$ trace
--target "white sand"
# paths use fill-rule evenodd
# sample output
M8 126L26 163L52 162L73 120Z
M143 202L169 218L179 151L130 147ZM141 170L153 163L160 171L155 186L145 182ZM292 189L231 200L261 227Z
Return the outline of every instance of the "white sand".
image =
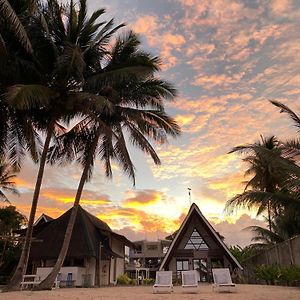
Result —
M242 300L300 300L300 288L290 287L269 286L257 285L237 285L237 293L213 293L211 286L212 285L204 284L199 286L199 290L198 294L183 294L181 287L175 286L173 294L152 294L152 287L118 287L88 288L63 288L50 291L44 291L36 292L28 291L5 293L0 293L0 299L3 300L82 300L133 300L137 299L142 300L150 300L154 299L159 300L184 299L190 300L194 299L201 300L211 299L220 300L233 300L237 299Z

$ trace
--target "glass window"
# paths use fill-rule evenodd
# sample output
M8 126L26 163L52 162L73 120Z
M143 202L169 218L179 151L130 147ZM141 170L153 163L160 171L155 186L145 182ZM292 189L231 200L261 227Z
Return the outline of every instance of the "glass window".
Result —
M189 239L184 248L184 249L188 249L197 250L202 249L207 250L208 248L208 247L204 240L199 233L196 228L195 228L192 233Z
M205 282L207 281L207 260L205 259L194 259L193 262L193 269L198 271L198 281Z
M181 275L181 271L184 271L189 270L189 260L177 260L176 263L177 272L177 276L180 276Z

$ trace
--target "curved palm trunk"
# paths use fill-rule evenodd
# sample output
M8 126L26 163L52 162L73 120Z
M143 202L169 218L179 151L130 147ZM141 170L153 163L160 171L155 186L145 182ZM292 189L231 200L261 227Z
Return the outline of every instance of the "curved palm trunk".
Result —
M35 290L51 290L55 280L64 262L69 246L74 226L81 197L84 185L87 179L90 166L93 160L95 150L97 146L100 133L99 129L95 137L94 142L91 146L88 158L83 171L78 187L73 207L69 220L65 234L64 239L60 253L55 265L50 273L38 286L33 289Z
M47 130L47 134L46 138L41 157L38 173L36 181L34 193L31 208L25 239L20 258L16 269L9 283L3 291L12 291L20 289L20 284L24 275L26 271L28 262L31 245L33 227L39 196L41 186L45 167L46 164L47 154L54 129L55 124L55 120L52 120L49 125Z

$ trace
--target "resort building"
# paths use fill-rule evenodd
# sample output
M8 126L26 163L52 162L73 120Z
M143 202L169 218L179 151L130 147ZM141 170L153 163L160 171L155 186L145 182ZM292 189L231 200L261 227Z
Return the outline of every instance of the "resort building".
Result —
M126 273L132 278L136 278L138 274L143 278L155 278L155 273L159 268L163 259L166 254L171 242L170 240L165 240L151 241L143 240L134 242L135 247L129 250L129 261L126 267Z
M229 250L218 233L214 229L208 221L203 215L197 205L193 203L186 217L178 230L175 234L174 238L160 266L159 270L169 270L173 271L174 277L180 278L181 271L190 270L198 270L199 280L204 282L212 280L212 268L223 267L229 268L232 271L240 269L242 271L242 267Z
M134 247L132 243L123 236L113 232L107 224L89 213L81 207L79 207L66 259L58 277L61 286L99 286L115 284L119 275L124 274L125 269L125 246ZM63 241L66 228L71 214L72 208L56 219L46 218L41 218L34 227L33 234L33 240L28 267L27 274L35 274L42 279L48 275L55 263L60 251Z

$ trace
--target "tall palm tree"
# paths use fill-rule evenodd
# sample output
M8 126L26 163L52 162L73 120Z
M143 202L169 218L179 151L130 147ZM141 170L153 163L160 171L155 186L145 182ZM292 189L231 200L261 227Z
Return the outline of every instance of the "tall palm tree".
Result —
M153 140L162 143L166 142L168 134L175 137L181 132L175 121L164 112L164 100L174 98L176 91L171 85L164 81L155 77L155 72L159 70L160 64L159 59L139 50L140 43L136 35L131 32L126 36L118 39L113 47L103 68L99 69L99 73L88 78L84 88L90 92L97 92L105 96L109 104L106 109L99 113L94 111L90 114L70 131L59 139L50 156L51 160L64 159L73 160L77 157L78 162L84 167L78 187L72 212L67 226L62 248L56 263L48 277L39 285L37 289L50 289L64 261L69 245L84 185L91 177L95 159L99 158L104 164L106 176L112 177L111 159L117 161L127 175L135 182L135 169L128 150L127 141L151 156L155 164L160 164L160 160L149 140ZM117 81L111 75L119 69L123 69L132 64L136 65L136 73L120 75Z
M0 200L6 202L10 203L9 199L7 197L4 192L5 191L18 195L19 195L19 193L15 186L15 184L14 180L16 176L15 172L13 170L9 164L5 162L4 158L0 158Z
M260 214L266 210L267 210L269 230L272 231L272 214L278 214L277 207L272 204L270 195L274 194L282 184L283 180L287 178L287 175L278 168L277 160L273 157L279 158L281 155L281 150L279 147L279 143L275 136L272 136L268 138L261 136L261 140L253 144L238 146L232 149L229 153L239 152L249 154L242 160L247 163L249 167L245 172L245 176L253 176L246 184L244 193L237 195L228 201L226 204L227 209L237 207L245 207L249 208L258 207L258 214ZM261 149L263 148L273 155L262 155ZM267 193L268 197L257 197L260 192Z
M25 240L17 268L6 290L18 289L22 276L26 270L29 254L34 220L48 151L52 138L64 132L64 128L59 122L67 122L73 117L83 114L90 108L96 110L105 105L104 98L99 95L81 91L86 77L91 75L94 69L98 67L100 58L105 55L107 44L114 34L122 25L114 27L114 21L102 22L98 21L105 11L101 9L96 11L89 17L87 15L86 0L80 0L78 13L74 4L71 0L68 11L55 0L49 0L46 4L42 3L38 10L31 17L28 29L34 51L34 62L38 75L35 82L28 84L16 84L7 88L6 100L12 107L22 110L33 112L33 119L37 128L45 133L45 140L39 163L39 167L34 192Z

